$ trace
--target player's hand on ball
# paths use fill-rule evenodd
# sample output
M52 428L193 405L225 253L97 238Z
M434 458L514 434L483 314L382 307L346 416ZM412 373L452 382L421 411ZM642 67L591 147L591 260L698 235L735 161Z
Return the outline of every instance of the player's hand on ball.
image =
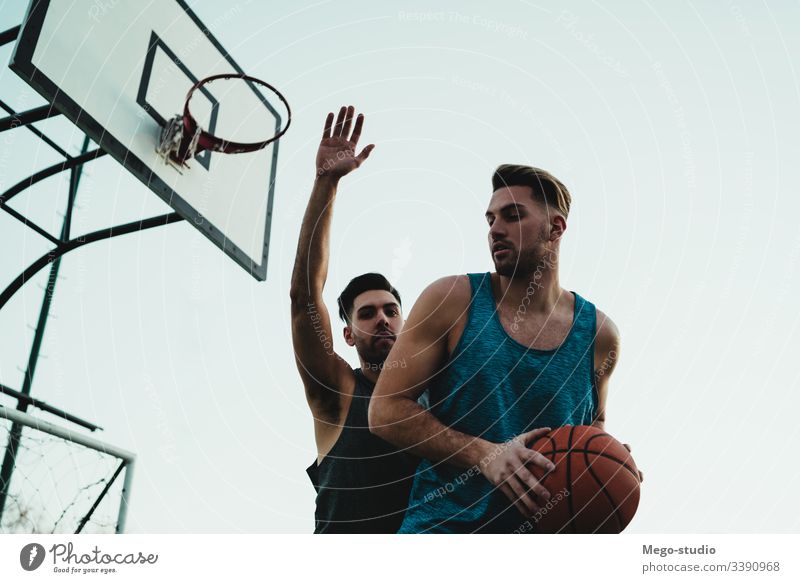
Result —
M527 517L533 516L540 508L537 498L543 504L550 498L550 494L536 478L527 466L533 464L548 472L554 469L553 463L540 453L529 448L527 444L550 431L550 428L541 428L523 434L504 444L480 461L480 470L487 480L495 486L511 500L520 513Z
M643 472L640 470L638 470L638 475L640 483L643 482ZM631 446L626 443L622 445L628 450L628 451L632 453Z

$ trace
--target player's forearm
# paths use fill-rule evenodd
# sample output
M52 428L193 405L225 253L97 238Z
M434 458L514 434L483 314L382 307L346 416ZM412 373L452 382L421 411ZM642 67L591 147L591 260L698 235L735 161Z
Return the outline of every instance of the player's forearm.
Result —
M442 461L465 468L481 465L481 461L487 458L496 445L483 439L465 434L446 426L427 410L415 401L404 397L383 397L371 401L369 412L370 429L372 433L400 448L407 449L416 455L434 461Z
M319 300L327 277L329 259L329 243L334 201L338 184L338 180L323 176L316 179L302 223L291 283L290 294L293 302L304 304L311 300Z

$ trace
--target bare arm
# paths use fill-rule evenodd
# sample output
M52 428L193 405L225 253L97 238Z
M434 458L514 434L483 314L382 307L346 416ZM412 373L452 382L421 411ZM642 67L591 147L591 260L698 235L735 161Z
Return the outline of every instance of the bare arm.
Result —
M552 463L540 454L526 447L526 443L546 432L549 428L533 430L506 444L497 444L458 431L447 426L416 402L431 378L441 370L448 358L448 337L455 323L466 311L470 296L469 282L465 276L442 278L425 290L415 304L401 334L388 357L371 399L369 414L370 429L376 435L416 454L434 461L444 461L462 467L477 467L488 480L506 494L523 514L530 515L540 509L529 490L546 500L550 496L525 465L533 463L547 470L553 469ZM401 363L408 362L407 367L392 366Z
M457 303L452 296L462 296L464 290L454 291L465 284L456 277L447 277L434 282L421 295L413 307L402 333L387 358L371 399L369 417L371 432L422 457L437 461L444 460L460 467L471 467L476 465L493 450L493 444L485 440L450 429L417 402L428 382L444 365L448 357L447 348L448 329L458 317ZM405 367L393 366L402 362L409 362Z
M304 385L310 406L332 412L337 411L344 385L352 375L349 365L333 351L333 338L329 312L321 299L328 272L330 232L334 203L340 178L359 166L366 159L373 147L368 145L357 157L354 151L361 133L364 117L360 114L356 119L352 137L350 131L354 112L352 107L341 108L335 126L332 112L327 116L316 160L316 179L302 223L290 289L292 321L292 334L296 363Z
M605 431L606 409L610 377L616 367L619 357L621 343L619 330L613 321L605 314L597 309L597 329L595 342L594 367L595 382L598 394L598 408L597 415L592 425ZM643 473L639 469L639 480L643 482ZM627 444L622 444L630 451L631 447Z
M593 425L603 430L606 417L606 407L610 377L614 370L619 357L620 345L620 335L617 327L611 319L601 311L597 309L597 328L595 340L594 363L594 379L598 394L598 410Z

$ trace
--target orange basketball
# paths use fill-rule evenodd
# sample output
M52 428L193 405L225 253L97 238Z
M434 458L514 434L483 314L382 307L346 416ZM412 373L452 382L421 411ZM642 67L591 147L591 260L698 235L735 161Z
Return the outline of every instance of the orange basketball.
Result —
M629 451L621 443L600 429L590 426L565 426L553 430L533 442L531 446L552 461L556 467L542 480L542 485L549 491L551 498L545 503L538 499L541 509L533 518L537 531L543 533L619 533L630 523L637 509L640 495L640 484L637 467ZM539 480L544 473L539 467L531 466L533 472Z

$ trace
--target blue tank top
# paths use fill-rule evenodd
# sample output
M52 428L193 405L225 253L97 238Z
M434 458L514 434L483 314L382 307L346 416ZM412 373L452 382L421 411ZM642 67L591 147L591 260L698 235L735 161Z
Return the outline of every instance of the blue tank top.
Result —
M526 347L515 340L505 331L498 316L489 273L468 275L471 286L471 302L465 329L445 369L429 383L430 411L444 424L461 432L500 444L534 428L592 424L597 412L597 393L594 378L594 343L596 324L596 307L576 293L573 323L567 336L560 346L552 350L540 350ZM473 532L509 533L532 530L530 525L503 493L495 489L475 468L465 469L447 463L423 460L418 467L405 517L399 533L428 532L468 533Z

